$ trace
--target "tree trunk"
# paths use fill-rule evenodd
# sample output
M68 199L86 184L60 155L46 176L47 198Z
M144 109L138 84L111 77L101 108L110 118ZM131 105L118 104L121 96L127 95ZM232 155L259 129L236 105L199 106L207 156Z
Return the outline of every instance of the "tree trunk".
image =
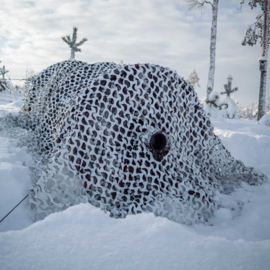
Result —
M265 113L265 107L266 93L267 75L268 49L269 29L269 16L270 4L270 0L265 0L264 13L264 21L263 36L262 53L262 57L265 57L266 63L265 65L266 67L265 71L261 71L261 76L260 87L259 98L258 113L257 120L259 121L261 118Z
M215 64L216 48L216 42L217 30L217 26L218 8L219 0L213 0L212 9L212 21L211 34L210 53L210 64L208 76L207 93L207 100L209 100L209 97L212 91L213 91L214 83Z
M71 49L70 59L68 60L73 61L75 58L75 50L76 49L72 48Z

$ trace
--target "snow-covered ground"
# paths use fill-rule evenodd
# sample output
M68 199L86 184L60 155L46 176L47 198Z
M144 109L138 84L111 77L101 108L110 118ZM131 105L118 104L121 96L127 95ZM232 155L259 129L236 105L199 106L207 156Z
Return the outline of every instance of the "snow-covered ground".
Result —
M213 226L198 225L189 227L149 214L130 216L122 220L111 218L100 210L88 204L81 204L70 208L62 212L49 215L45 220L34 223L34 215L28 207L26 200L0 224L0 269L6 270L13 269L37 270L42 269L80 269L100 269L104 270L111 269L163 269L194 269L217 269L270 270L270 183L255 188L244 184L230 196L219 195L224 202L236 198L246 203L239 217L233 217L227 209L218 209L212 219ZM270 178L270 127L259 125L254 121L232 120L213 120L216 134L220 137L225 146L231 151L234 157L241 160L246 164L264 172ZM1 118L0 119L0 219L20 201L31 188L31 183L29 166L33 165L32 157L27 152L26 148L17 148L18 139L11 138L1 127ZM14 101L9 92L0 93L0 117L3 117L10 112L16 115L21 105L21 96Z

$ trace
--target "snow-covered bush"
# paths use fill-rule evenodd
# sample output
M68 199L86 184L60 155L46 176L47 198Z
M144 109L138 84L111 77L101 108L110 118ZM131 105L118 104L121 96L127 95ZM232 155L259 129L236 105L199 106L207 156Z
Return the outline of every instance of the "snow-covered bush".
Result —
M226 102L220 101L220 95L218 92L214 91L210 94L210 95L208 100L204 99L202 102L204 105L204 109L207 115L208 115L215 118L221 117L225 117L223 116L226 115L226 110L225 110L228 106Z
M256 120L257 119L258 109L258 103L252 102L253 103L243 106L238 105L238 114L239 118L244 119ZM268 113L270 113L270 97L268 97L269 98L266 98L265 111L266 115Z
M237 119L238 117L238 107L236 103L231 97L227 97L224 101L224 102L229 105L228 106L226 110L226 114L223 116L230 119Z
M258 108L258 103L251 102L253 103L244 106L238 105L238 117L241 119L246 119L255 120L257 118Z
M232 89L232 83L233 77L230 75L229 74L227 78L228 82L228 83L224 85L225 91L220 93L222 94L220 95L226 94L226 99L223 101L228 105L226 113L224 116L227 118L233 119L238 118L238 108L236 103L230 96L231 93L238 91L238 88L236 87Z
M0 92L3 91L7 90L11 91L13 87L11 82L7 80L3 79L5 80L0 79Z

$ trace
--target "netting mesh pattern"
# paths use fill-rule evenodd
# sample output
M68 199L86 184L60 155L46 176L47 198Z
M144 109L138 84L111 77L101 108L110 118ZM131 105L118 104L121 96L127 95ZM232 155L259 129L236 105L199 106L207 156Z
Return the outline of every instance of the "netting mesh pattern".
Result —
M214 133L212 124L204 112L192 87L174 71L160 66L148 64L140 64L120 66L113 63L99 63L92 65L78 61L67 61L52 66L38 75L28 80L25 102L21 112L19 122L21 126L30 130L32 135L25 141L31 150L40 157L33 181L34 185L29 202L38 214L42 216L81 202L88 202L97 207L110 212L111 216L122 218L129 214L148 212L185 224L208 223L213 210L220 206L215 200L215 191L228 194L243 181L255 186L266 181L266 177L262 174L234 159Z

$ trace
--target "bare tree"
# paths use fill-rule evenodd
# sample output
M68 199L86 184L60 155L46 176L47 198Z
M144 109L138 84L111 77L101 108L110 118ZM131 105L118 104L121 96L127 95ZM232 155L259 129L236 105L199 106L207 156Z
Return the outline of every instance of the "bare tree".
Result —
M207 91L207 99L208 101L210 95L213 90L214 84L215 67L216 47L217 30L217 26L218 8L219 0L213 0L209 1L203 0L186 0L187 4L188 2L189 11L198 10L196 9L201 9L206 5L210 5L212 9L212 24L211 28L210 49L210 63L208 76Z
M72 41L69 35L62 37L62 40L66 43L68 44L71 49L71 54L69 60L71 60L71 61L75 59L75 52L81 52L81 49L79 48L78 47L85 43L88 40L85 38L83 38L80 42L76 43L77 37L77 33L78 29L75 27L73 28L73 32Z

